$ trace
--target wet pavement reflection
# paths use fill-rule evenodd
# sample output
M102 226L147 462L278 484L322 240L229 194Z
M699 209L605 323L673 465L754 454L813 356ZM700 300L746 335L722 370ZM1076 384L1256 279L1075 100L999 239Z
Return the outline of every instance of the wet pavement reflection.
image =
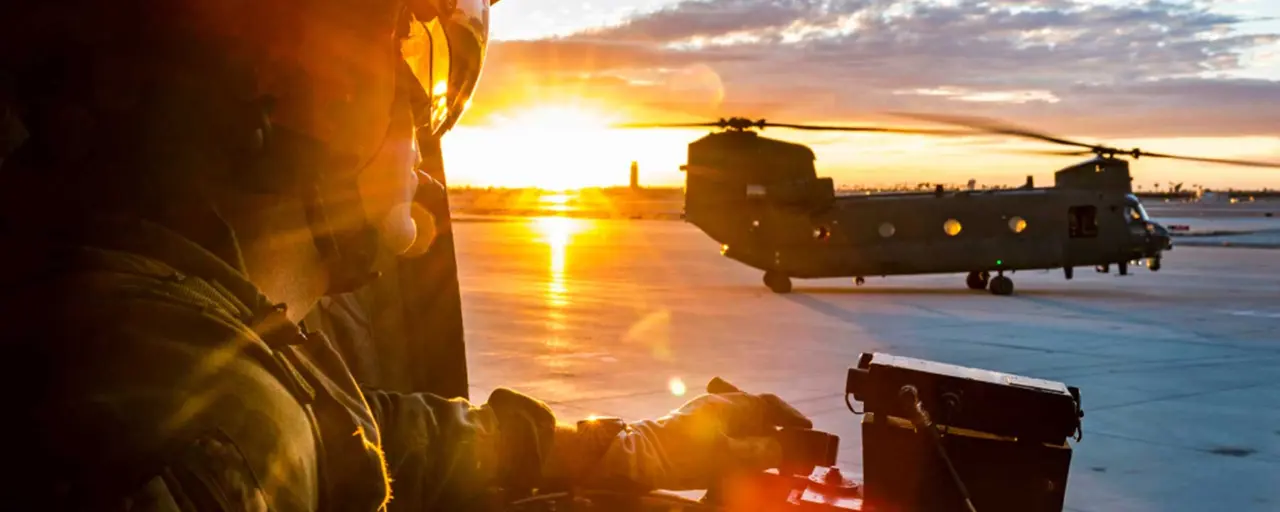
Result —
M1064 281L1059 272L1018 272L1018 294L1006 298L964 289L963 275L870 279L860 288L845 280L796 280L795 293L779 297L763 288L759 272L723 259L718 244L681 222L519 218L455 224L473 398L505 385L547 400L563 419L572 421L592 414L638 418L662 415L701 391L710 377L721 376L744 389L775 392L815 420L815 427L841 435L839 463L853 472L861 471L859 419L847 411L842 399L845 371L863 351L881 351L1056 380L1081 387L1086 412L1083 443L1076 445L1068 491L1068 510L1272 510L1280 500L1280 429L1280 260L1274 250L1183 248L1168 255L1163 271L1115 275L1078 272L1073 281Z
M563 355L575 352L574 347L567 344L564 336L566 316L566 308L570 305L569 290L566 284L565 273L571 245L574 236L587 228L587 221L562 217L546 217L537 219L531 224L537 233L537 240L546 246L548 264L545 291L547 338L545 343L549 353L539 357L553 375L565 375L567 371L567 364Z

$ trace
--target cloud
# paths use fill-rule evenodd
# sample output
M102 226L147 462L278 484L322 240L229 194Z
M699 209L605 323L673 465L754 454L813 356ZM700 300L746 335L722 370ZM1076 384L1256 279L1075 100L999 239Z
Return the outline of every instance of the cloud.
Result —
M1154 1L1099 4L1093 1L935 0L690 0L610 26L555 39L495 43L479 96L487 99L508 98L512 104L551 95L556 88L580 97L706 116L744 115L797 121L862 119L880 111L907 110L988 115L1024 122L1047 123L1046 129L1086 132L1099 137L1280 134L1280 82L1230 77L1246 68L1245 51L1265 52L1280 43L1280 34L1243 34L1236 27L1247 20L1199 5ZM518 84L534 84L534 92L524 91Z
M686 2L633 19L619 26L586 32L587 35L604 35L612 39L658 42L662 43L700 35L746 32L772 28L779 25L801 20L818 12L825 11L827 2L817 1L776 0L772 1L748 0L718 0L710 1Z
M893 91L897 94L946 97L963 101L978 102L1011 103L1020 104L1030 102L1041 102L1056 103L1061 100L1049 90L996 90L978 91L957 87L948 86L936 88Z

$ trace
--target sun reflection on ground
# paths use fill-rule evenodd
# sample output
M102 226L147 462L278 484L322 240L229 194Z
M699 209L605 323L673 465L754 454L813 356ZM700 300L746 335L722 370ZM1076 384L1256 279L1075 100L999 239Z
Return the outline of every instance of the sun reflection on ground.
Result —
M553 281L563 279L567 261L568 248L574 235L578 234L585 230L585 220L562 217L543 217L535 220L535 228L540 236L540 240L549 247L549 270Z
M552 357L547 358L547 366L553 372L557 373L565 371L566 361L556 353L567 347L562 333L566 328L566 315L565 308L570 305L569 291L565 273L568 261L569 248L575 235L585 231L588 221L563 217L543 217L534 220L533 229L539 234L539 241L547 245L549 254L548 263L548 280L544 295L544 301L547 307L547 326L549 333L545 343L548 349L552 351Z

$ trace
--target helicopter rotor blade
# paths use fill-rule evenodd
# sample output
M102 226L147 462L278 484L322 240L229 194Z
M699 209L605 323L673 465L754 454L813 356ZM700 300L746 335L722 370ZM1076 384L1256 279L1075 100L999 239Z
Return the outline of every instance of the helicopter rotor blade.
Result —
M815 125L765 122L763 126L812 131L830 131L901 134L930 135L974 135L974 131L965 131L919 128L909 128L866 126Z
M1061 156L1085 156L1095 154L1095 152L1090 150L1049 150L1027 149L1019 149L1015 150L1006 150L1002 152L1012 153L1034 155Z
M1230 159L1226 159L1199 157L1185 156L1157 153L1150 153L1137 150L1127 154L1143 157L1175 159L1181 160L1230 165L1267 168L1280 168L1280 162L1270 162Z
M976 117L964 116L909 113L892 113L891 115L960 126L989 133L1024 137L1062 145L1074 146L1094 150L1099 148L1099 146L1061 138L994 120Z
M720 127L723 123L715 122L690 122L688 123L627 123L610 125L614 128L686 128L709 127Z
M701 127L742 129L747 128L784 128L811 131L826 131L849 132L906 134L923 135L975 135L982 132L971 130L965 131L946 129L912 128L869 126L812 125L808 124L776 123L760 120L750 120L742 118L730 118L707 122L661 123L628 123L611 125L615 128L692 128Z
M1146 152L1136 148L1127 150L1101 145L1094 145L1066 139L1019 127L1004 122L977 117L908 113L896 113L896 115L915 119L962 126L986 132L1034 139L1052 143L1084 148L1088 151L1036 152L1040 154L1052 154L1068 156L1078 156L1092 153L1101 155L1116 156L1123 155L1138 159L1142 157L1162 158L1232 165L1268 168L1280 168L1280 162L1269 162L1199 157Z
M1139 150L1131 151L1115 151L1114 154L1140 158L1142 157L1174 159L1181 160L1230 165L1266 168L1280 168L1280 162L1269 162L1185 156L1157 153L1150 153ZM1098 151L1080 150L1015 150L1011 152L1022 154L1059 156L1084 156L1098 153ZM1101 152L1105 154L1111 154L1106 151Z

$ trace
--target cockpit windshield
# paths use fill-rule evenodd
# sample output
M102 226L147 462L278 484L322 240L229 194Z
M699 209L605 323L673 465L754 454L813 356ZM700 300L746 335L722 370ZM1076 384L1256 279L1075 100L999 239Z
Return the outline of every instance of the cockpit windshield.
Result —
M1130 222L1136 223L1139 222L1150 222L1150 217L1140 201L1135 195L1130 194L1126 196L1126 216Z

